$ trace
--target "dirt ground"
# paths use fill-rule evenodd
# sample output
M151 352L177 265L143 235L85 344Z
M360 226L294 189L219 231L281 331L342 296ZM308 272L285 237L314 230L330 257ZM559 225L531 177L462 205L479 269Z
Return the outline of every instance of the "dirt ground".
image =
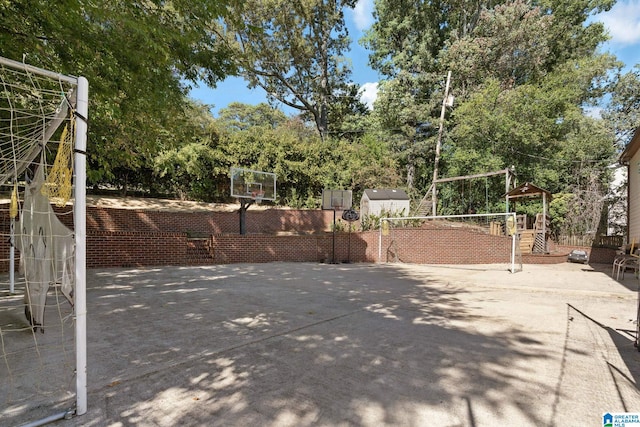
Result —
M240 207L240 203L211 203L192 201L172 199L142 198L134 197L110 197L91 195L86 195L87 205L97 207L121 209L152 210L159 210L172 212L219 211L230 212L237 211ZM255 204L250 208L253 210L268 209L273 207L269 205ZM279 206L278 209L286 209L288 208Z
M88 271L88 413L53 425L65 426L436 426L601 426L603 412L640 411L640 354L634 346L638 280L629 273L621 282L612 279L607 265L558 264L549 266L525 265L523 271L514 274L487 266L434 266L391 264L343 264L275 263ZM0 425L16 425L48 415L43 407L0 418Z

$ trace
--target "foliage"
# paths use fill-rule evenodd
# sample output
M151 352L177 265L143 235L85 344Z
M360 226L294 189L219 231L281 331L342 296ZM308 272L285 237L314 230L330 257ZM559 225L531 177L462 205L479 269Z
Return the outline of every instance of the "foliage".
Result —
M147 185L153 181L150 174L152 161L159 149L165 149L176 142L176 129L184 118L183 111L185 89L183 82L201 79L211 85L235 71L231 51L216 33L220 18L232 19L227 9L229 5L236 5L236 0L170 1L125 1L95 2L83 0L57 2L54 8L45 0L0 2L0 55L17 60L23 59L33 65L66 74L87 76L90 87L90 122L88 144L89 163L88 180L95 184L112 184L126 188L128 183Z
M631 139L636 129L640 128L640 64L636 64L634 68L626 74L618 75L613 85L611 99L602 114L604 119L609 123L615 134L618 149L623 149Z
M388 221L382 221L386 218L395 218L407 216L407 212L403 209L399 211L394 211L383 209L379 215L374 214L364 215L360 220L360 226L362 231L379 230L384 223L390 224ZM409 219L405 220L397 220L393 222L393 226L398 227L420 227L423 222L419 219Z
M425 169L428 162L433 156L433 149L436 130L431 121L430 113L434 106L430 100L419 100L411 86L417 84L416 79L407 77L385 82L380 85L378 96L373 114L377 120L381 129L380 136L392 148L400 168L404 169L405 183L410 193L416 186L425 187L425 179L429 174L430 170Z
M393 186L397 183L395 172L396 166L388 154L388 148L370 135L357 141L333 138L324 141L311 129L295 118L287 118L279 111L265 104L254 106L235 103L221 110L219 119L211 119L201 105L193 104L189 114L191 123L185 123L186 129L201 129L191 135L188 143L162 151L155 159L155 170L164 189L181 197L202 200L227 200L229 196L228 172L231 165L275 173L277 177L277 203L299 208L320 208L320 196L324 188L343 188L355 190L357 198L366 187Z
M375 108L395 154L407 171L407 184L413 183L412 176L428 177L436 137L427 135L422 141L412 138L421 124L438 124L439 106L443 96L443 78L449 69L453 74L452 89L457 104L445 114L440 176L462 176L500 170L514 166L520 182L530 181L554 193L565 191L584 196L596 178L601 192L611 179L606 166L616 159L613 135L601 121L585 115L584 108L599 101L608 89L609 72L618 66L614 57L598 52L598 45L607 39L602 23L588 21L590 14L610 9L613 0L555 0L533 3L522 0L467 2L429 2L380 0L375 3L377 20L363 41L372 51L370 64L389 79L380 84L381 92ZM497 180L475 181L439 186L439 208L444 214L499 209L504 207L504 185ZM574 198L572 209L600 209L595 203L581 204ZM592 228L591 219L583 218L573 228ZM429 188L427 181L417 184L418 188ZM626 87L633 86L633 79L630 75ZM633 105L628 99L618 105ZM591 218L600 212L590 212Z
M557 193L549 204L549 214L551 218L551 227L556 235L595 235L600 229L605 197L600 188L597 176L592 176L586 188L575 188L575 192L569 193Z
M356 0L267 0L247 0L239 13L244 24L231 26L243 72L252 87L261 86L271 98L311 116L321 137L325 137L329 129L328 115L330 105L344 93L351 93L348 81L351 70L343 55L348 48L349 40L344 20L344 9L354 7Z
M458 176L499 170L514 166L519 182L530 181L560 196L553 206L553 226L568 233L593 231L611 176L608 168L640 123L640 65L623 75L615 58L597 50L607 36L601 23L589 20L591 14L609 9L615 0L459 1L376 0L376 21L361 42L372 51L369 63L383 75L375 108L371 113L358 99L358 86L350 82L351 68L346 56L350 40L345 24L344 11L355 6L356 0L241 0L64 2L51 9L44 0L0 2L0 55L27 62L67 74L86 76L90 81L89 178L91 184L210 201L229 200L229 168L236 165L278 174L278 203L298 207L318 207L322 189L352 189L356 201L366 188L403 186L413 198L420 198L431 182L446 75L450 69L455 105L444 110L440 176ZM264 88L272 99L301 111L299 117L287 117L271 105L230 104L214 119L208 107L186 98L187 85L200 80L210 85L237 71L247 78L250 85ZM499 211L504 207L504 180L493 178L438 186L440 213ZM599 120L585 113L610 93L610 101ZM534 203L520 209L532 212L540 207Z

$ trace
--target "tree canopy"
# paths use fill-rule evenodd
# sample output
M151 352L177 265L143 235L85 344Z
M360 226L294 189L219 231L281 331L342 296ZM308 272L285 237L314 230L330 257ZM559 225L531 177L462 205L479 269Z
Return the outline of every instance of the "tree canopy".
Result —
M344 9L355 6L356 0L249 0L243 4L241 15L243 25L231 27L231 32L238 50L242 72L247 78L251 86L261 86L271 98L299 111L310 115L321 137L325 137L328 131L329 105L335 101L334 97L348 90L351 68L345 56L350 41L344 19Z
M176 142L173 133L183 119L186 89L185 82L200 80L213 84L236 70L231 50L219 35L218 24L222 18L231 19L227 7L240 4L237 0L167 1L125 1L95 2L82 0L58 2L53 8L48 1L19 0L0 3L0 55L25 62L65 74L86 76L90 82L89 175L90 182L97 183L109 182L122 184L143 179L139 171L146 168L157 151Z
M356 198L365 187L403 186L417 200L431 185L436 140L443 144L438 176L469 175L514 167L520 181L531 181L560 196L556 212L582 211L587 199L595 211L609 183L609 165L639 125L640 64L624 75L616 58L598 50L607 38L603 25L588 18L613 6L615 0L446 0L432 3L415 0L376 0L373 24L360 42L370 50L370 65L383 76L373 112L358 99L359 86L352 82L345 11L355 6L356 0L162 0L95 2L86 0L64 1L51 8L45 0L0 2L0 55L63 73L86 76L90 80L89 179L92 185L220 202L229 198L228 167L243 166L278 174L278 204L314 207L323 188L353 188ZM250 86L263 88L273 104L229 104L214 118L208 106L188 98L189 84L212 85L230 75L242 75ZM491 199L493 204L485 209L502 210L503 183L486 180L485 184L440 187L439 202L442 213L462 213ZM448 71L455 103L445 108L441 139L438 133ZM592 230L593 215L587 215L577 223L563 226L573 230ZM294 116L286 116L276 105L286 105L300 112ZM601 118L594 114L607 99Z
M614 2L583 0L536 2L532 3L521 0L468 2L427 2L380 0L376 3L376 20L363 42L372 50L371 65L387 77L374 111L386 125L389 140L397 139L400 128L403 142L395 147L407 168L407 183L411 174L417 178L419 188L427 188L432 167L432 156L425 161L414 153L427 153L413 136L420 123L437 124L444 92L444 76L451 70L455 106L446 110L442 160L444 176L459 176L505 169L513 166L520 179L534 182L552 192L575 192L595 175L601 193L606 193L609 178L606 166L615 161L613 135L601 120L588 117L584 112L602 99L612 72L619 66L614 57L598 52L598 46L607 39L604 27L598 22L587 22L590 14L609 9ZM475 195L443 186L439 205L451 213L465 213L473 204L482 205L489 188L482 185L474 189ZM428 134L424 145L433 147L436 139ZM492 192L496 196L505 190L498 182Z

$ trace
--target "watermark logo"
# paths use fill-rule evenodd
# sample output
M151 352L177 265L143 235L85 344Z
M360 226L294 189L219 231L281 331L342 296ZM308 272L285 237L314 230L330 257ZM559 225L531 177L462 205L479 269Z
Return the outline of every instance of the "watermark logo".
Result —
M602 427L640 427L640 413L604 413L602 417Z

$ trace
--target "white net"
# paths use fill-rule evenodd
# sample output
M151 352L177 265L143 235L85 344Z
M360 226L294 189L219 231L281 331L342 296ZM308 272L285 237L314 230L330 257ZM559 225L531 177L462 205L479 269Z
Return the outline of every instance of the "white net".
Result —
M48 72L0 58L0 189L5 200L0 203L0 229L2 233L0 247L0 420L0 424L17 425L37 419L50 417L52 411L72 411L77 394L76 373L76 345L74 301L75 283L75 243L73 228L75 203L71 199L71 161L74 130L72 120L76 103L76 79Z
M380 262L394 262L424 264L454 265L469 268L507 270L514 272L522 270L522 260L514 231L515 218L513 213L491 213L487 214L453 215L445 216L424 216L389 218L381 218L378 254Z

